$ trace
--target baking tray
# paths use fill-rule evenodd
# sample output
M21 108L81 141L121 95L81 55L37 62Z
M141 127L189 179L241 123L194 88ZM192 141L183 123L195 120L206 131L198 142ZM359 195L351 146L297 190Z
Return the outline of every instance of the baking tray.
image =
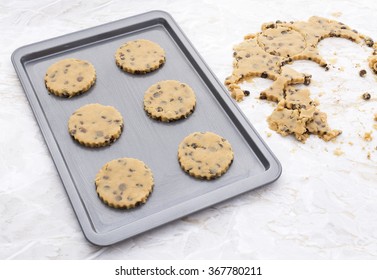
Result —
M97 245L110 245L245 192L272 182L281 175L281 165L208 67L174 20L168 13L161 11L153 11L19 48L12 54L12 61L30 104L85 236L91 242ZM95 175L106 162L119 157L134 157L143 161L154 171L155 187L146 204L131 210L120 210L107 207L97 196L94 183ZM199 180L191 177L181 170L177 158L178 145L184 137L195 131L212 131L228 139L234 149L234 162L226 174L219 178L211 181ZM123 114L125 126L122 135L113 145L103 148L86 148L74 141L67 131L68 118L76 109L88 103L98 103L114 106ZM195 111L189 118L171 123L163 123L150 119L143 110L143 94L149 86L159 81L169 79L178 80L191 86L196 93L197 103ZM70 57L87 60L93 64L97 72L97 82L87 93L68 99L48 94L44 84L44 76L48 67L56 61ZM161 69L145 75L134 75L123 72L116 66L114 55L117 48L127 41L142 38L157 42L166 52L166 63Z

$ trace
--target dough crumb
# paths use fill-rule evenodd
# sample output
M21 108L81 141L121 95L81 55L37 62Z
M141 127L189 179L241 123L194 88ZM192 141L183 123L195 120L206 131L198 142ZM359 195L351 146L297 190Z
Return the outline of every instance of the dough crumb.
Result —
M377 121L377 113L375 113L374 116L374 121Z
M336 148L333 153L335 154L333 155L340 156L344 154L344 153L340 148Z
M355 145L354 144L354 143L350 141L350 142L347 143L351 146Z
M370 161L371 157L371 153L369 151L367 154L367 159L369 159Z
M338 17L342 16L342 12L335 12L331 13L332 16L336 18L340 18Z
M364 140L368 142L372 141L373 137L372 136L372 131L368 132L365 132L363 138Z

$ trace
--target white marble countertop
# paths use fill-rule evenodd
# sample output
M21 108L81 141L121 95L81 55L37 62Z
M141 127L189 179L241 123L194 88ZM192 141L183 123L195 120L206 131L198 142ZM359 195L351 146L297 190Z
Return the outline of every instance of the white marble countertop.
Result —
M85 239L10 60L11 53L21 46L152 10L165 10L171 14L221 81L231 73L232 46L241 41L245 34L258 32L262 23L277 20L307 20L312 14L338 20L377 40L377 1L240 1L191 1L152 1L140 0L118 1L105 0L85 1L58 1L36 0L32 1L0 1L0 107L0 259L262 259L377 259L377 130L373 129L373 113L377 113L377 76L372 74L365 61L372 50L343 39L326 39L320 43L319 51L332 65L328 73L312 62L294 62L292 68L314 75L309 89L321 102L320 109L328 114L329 125L344 132L335 141L327 143L312 135L304 145L289 137L282 137L269 129L266 119L276 105L256 99L258 91L268 86L271 81L259 79L243 87L251 89L252 95L239 105L281 162L283 169L282 177L273 184L245 194L110 247L95 247ZM369 102L360 99L361 94L368 91L373 97ZM373 140L369 142L363 140L364 133L372 131ZM358 74L360 69L367 69L367 76L361 79ZM345 153L338 156L333 153L337 149Z

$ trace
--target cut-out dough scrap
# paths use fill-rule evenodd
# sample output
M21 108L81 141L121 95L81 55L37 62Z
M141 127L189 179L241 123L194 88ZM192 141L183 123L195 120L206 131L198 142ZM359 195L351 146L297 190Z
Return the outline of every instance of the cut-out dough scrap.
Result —
M277 78L270 87L260 93L260 99L266 99L272 101L278 102L284 99L284 91L288 85L297 84L303 84L308 85L311 80L311 75L300 73L296 71L289 67L285 66L282 70L281 74Z
M263 24L262 31L256 34L250 34L245 36L245 40L234 47L234 51L233 74L226 79L225 84L231 92L233 98L240 102L243 98L244 94L238 84L247 78L258 77L267 78L276 80L281 73L281 67L296 60L311 60L323 67L327 67L327 63L320 55L317 48L318 44L322 39L330 37L339 37L351 40L356 43L364 43L372 48L374 42L370 37L360 34L343 23L321 17L313 16L308 21L286 22L277 21ZM371 69L377 72L377 67L376 48L374 48L374 52L369 59Z
M298 84L309 85L312 75L300 73L285 65L297 60L311 60L328 70L327 63L319 53L317 48L318 44L322 39L330 37L341 37L357 43L364 43L368 46L373 48L373 53L368 59L370 68L377 74L377 45L371 38L361 34L340 22L320 17L314 16L307 21L286 22L278 21L263 24L259 33L246 35L244 41L234 47L233 74L225 79L225 83L233 98L240 102L246 95L239 85L243 81L258 77L267 78L274 81L272 85L260 93L260 99L266 99L270 101L278 102L278 106L268 119L270 128L283 135L294 134L297 139L303 142L307 139L310 133L316 134L327 142L342 133L338 130L331 130L327 123L327 115L316 108L318 104L310 99L310 92L306 90L297 90L291 85Z
M296 89L293 87L287 87L285 94L285 98L280 101L277 107L268 118L269 127L284 136L286 136L293 133L298 141L305 142L310 133L317 135L325 141L329 141L339 135L342 132L338 130L332 130L327 123L327 115L317 109L318 101L313 101L310 97L310 92L306 89Z
M377 74L377 43L374 43L373 46L373 51L372 55L368 58L369 67L372 69L375 74Z

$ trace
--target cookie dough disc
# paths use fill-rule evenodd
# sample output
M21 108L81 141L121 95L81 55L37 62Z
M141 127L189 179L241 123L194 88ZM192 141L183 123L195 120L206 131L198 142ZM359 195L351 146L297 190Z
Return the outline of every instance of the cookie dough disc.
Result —
M115 55L116 63L121 69L127 72L134 74L144 74L153 71L157 69L163 65L166 59L165 55L165 51L157 44L148 40L142 39L133 41L129 41L118 48Z
M234 157L231 145L227 140L216 134L211 132L194 132L183 139L178 148L178 160L183 170L192 176L197 178L210 180L222 175L229 169Z
M154 184L153 174L149 167L139 160L132 158L119 158L106 163L97 174L96 177L95 182L97 194L104 203L111 207L118 208L133 208L141 203L145 203L153 188Z
M68 59L60 60L49 67L46 73L45 78L45 84L49 92L55 95L69 98L87 91L89 90L96 80L96 72L94 66L90 63L88 61L71 58Z
M196 97L194 91L186 84L173 80L167 80L165 81L161 81L151 86L146 92L144 96L144 109L150 117L160 120L164 122L168 122L188 117L194 110L196 103Z
M90 147L97 147L106 146L111 144L120 137L123 127L123 119L120 113L112 106L106 106L99 104L89 104L80 108L73 113L69 119L68 128L70 135L81 144Z
M264 49L264 51L272 55L275 55L283 57L291 57L302 52L306 47L306 42L303 36L298 32L287 27L278 27L274 28L270 28L265 30L258 35L258 42L260 46Z

